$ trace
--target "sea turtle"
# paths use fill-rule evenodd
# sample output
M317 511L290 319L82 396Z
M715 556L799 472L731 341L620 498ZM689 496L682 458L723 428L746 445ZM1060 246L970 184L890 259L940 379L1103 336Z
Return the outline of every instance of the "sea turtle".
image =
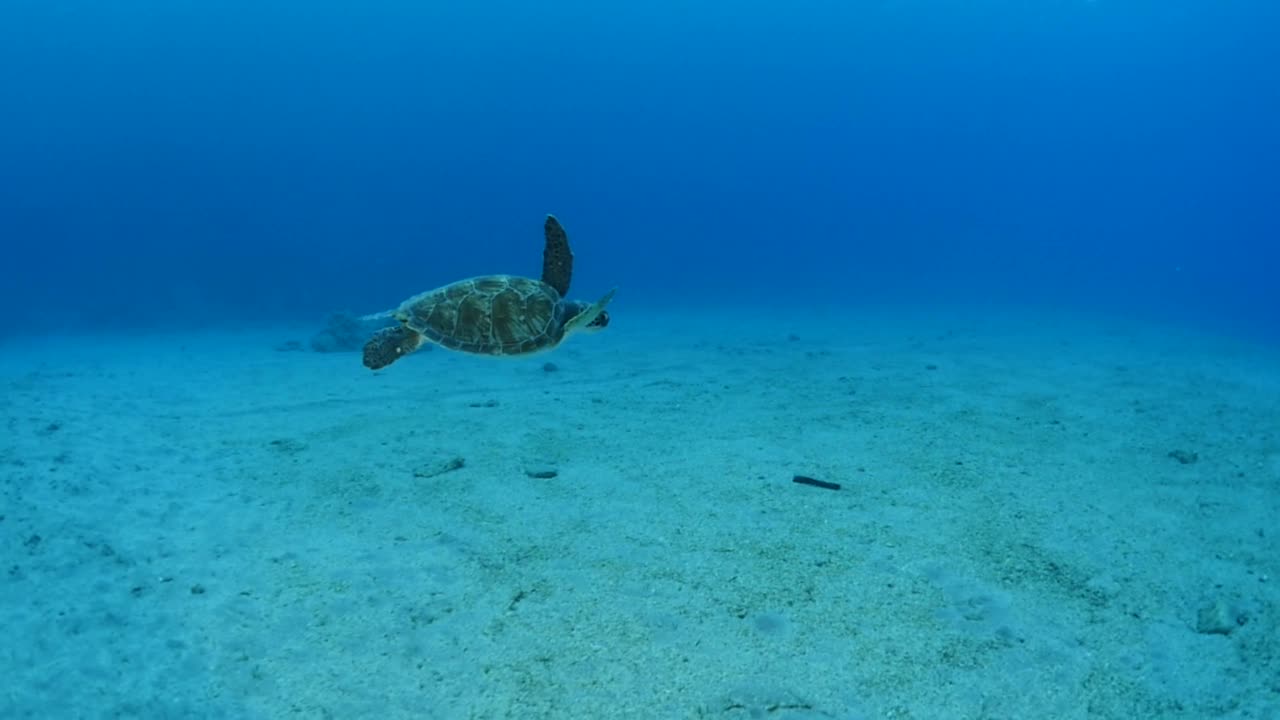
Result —
M461 352L498 356L521 355L553 348L574 330L599 330L610 323L605 307L613 297L616 288L594 303L566 299L571 279L573 259L565 232L554 215L548 215L544 224L545 240L542 280L508 275L490 275L463 280L408 298L395 309L365 318L391 318L399 323L376 332L363 347L363 364L373 370L381 369L430 342Z

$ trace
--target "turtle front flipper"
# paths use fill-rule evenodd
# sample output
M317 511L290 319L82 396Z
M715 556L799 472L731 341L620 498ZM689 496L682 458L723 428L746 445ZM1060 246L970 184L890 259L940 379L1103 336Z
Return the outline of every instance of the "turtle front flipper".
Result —
M600 329L607 325L607 320L602 323L595 323L600 317L607 317L605 309L616 293L616 287L607 293L598 301L591 305L581 302L575 302L577 314L571 316L565 322L565 335L575 330L587 328L594 330Z
M545 241L542 280L556 290L562 298L566 297L570 286L573 264L573 256L569 246L567 235L555 216L549 214L544 224Z
M422 335L402 325L381 329L372 336L363 347L363 364L372 370L378 370L391 364L400 358L418 349L424 340Z

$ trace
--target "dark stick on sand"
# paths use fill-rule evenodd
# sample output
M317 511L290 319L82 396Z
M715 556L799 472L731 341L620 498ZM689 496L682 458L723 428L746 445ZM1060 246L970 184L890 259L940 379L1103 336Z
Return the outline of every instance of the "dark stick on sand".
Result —
M807 485L830 490L841 490L841 484L818 480L804 475L794 475L793 482L799 484Z

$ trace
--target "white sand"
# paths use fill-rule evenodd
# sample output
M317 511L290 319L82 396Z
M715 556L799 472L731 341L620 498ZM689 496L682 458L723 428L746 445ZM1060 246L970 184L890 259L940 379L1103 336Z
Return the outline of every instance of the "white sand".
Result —
M1265 718L1280 711L1280 351L1162 328L1045 315L1002 318L990 311L944 317L864 309L811 316L635 312L621 305L610 330L525 361L422 352L374 375L354 355L273 351L275 343L307 332L8 341L0 356L0 535L3 570L0 718L36 718ZM794 472L843 483L836 492L791 483ZM1197 453L1196 463L1180 463L1170 451ZM548 468L558 476L532 479L524 471ZM425 478L460 457L463 467Z

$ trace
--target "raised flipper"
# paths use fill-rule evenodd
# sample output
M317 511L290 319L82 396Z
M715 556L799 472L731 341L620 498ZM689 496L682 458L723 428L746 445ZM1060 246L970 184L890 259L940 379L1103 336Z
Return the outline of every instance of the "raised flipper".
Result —
M544 261L542 281L554 288L562 297L566 297L570 286L573 264L573 257L565 231L553 215L548 215L544 227L545 236Z
M386 328L375 333L363 347L363 364L372 370L377 370L387 366L404 356L417 350L424 340L422 335L402 325Z

